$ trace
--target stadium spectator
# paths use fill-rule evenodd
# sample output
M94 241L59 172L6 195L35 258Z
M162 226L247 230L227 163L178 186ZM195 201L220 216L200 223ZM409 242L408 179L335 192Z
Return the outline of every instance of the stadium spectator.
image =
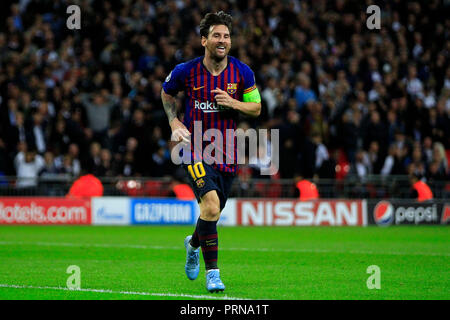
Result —
M398 116L394 109L395 107L391 105L392 109L387 112L387 143L390 145L395 139L395 134L396 132L400 132L404 130L404 127L401 122L398 118ZM394 101L391 103L395 103Z
M93 134L93 140L100 142L101 145L106 145L108 142L108 130L110 127L110 121L112 110L117 102L114 96L108 94L106 90L101 92L90 95L86 93L81 95L81 99L82 103L86 110L88 122L88 127L92 130Z
M445 186L448 179L448 175L447 175L441 170L439 170L439 163L437 162L433 162L429 164L427 172L426 179L429 184L433 194L436 198L440 198L445 197Z
M350 162L353 163L355 160L355 156L358 145L358 141L360 136L360 113L356 112L351 113L346 111L342 116L341 123L338 129L339 135L340 143L338 144L342 146Z
M392 175L402 175L406 174L407 170L406 169L406 160L408 153L408 149L406 145L402 147L400 147L397 143L395 146L394 161L394 163L390 173Z
M433 155L432 140L430 136L426 136L423 141L422 146L422 151L424 155L425 161L427 165L431 163L433 159Z
M59 154L60 153L64 154L68 151L70 143L71 143L71 139L68 133L66 122L64 118L59 118L55 123L51 131L49 139L49 144L54 151Z
M194 193L189 185L181 180L181 182L178 178L174 178L170 186L177 199L182 200L195 200L196 198Z
M103 177L113 177L114 173L112 161L112 157L111 153L108 149L104 148L100 150L100 164L98 168L98 176Z
M297 103L297 111L301 111L306 103L310 101L314 101L316 100L316 96L314 92L311 88L311 81L309 77L305 74L303 73L299 73L297 77L298 80L297 85L295 89L295 96Z
M46 123L44 123L44 119L42 113L35 109L32 116L32 122L29 127L27 133L28 137L27 142L31 149L36 149L39 154L43 154L47 149L48 142L46 131Z
M286 117L286 121L280 124L279 128L280 132L280 156L280 166L280 171L281 177L286 178L291 178L294 171L298 166L298 155L301 145L301 138L305 139L300 122L300 116L294 107L294 110L288 110ZM240 126L243 130L246 128Z
M433 144L433 148L432 161L438 164L438 170L442 175L446 175L448 172L448 165L444 147L441 142L436 142Z
M244 194L249 197L256 197L261 196L255 188L255 184L252 178L254 174L253 173L253 169L248 165L249 161L248 155L245 155L245 159L244 163L240 165L237 174L238 183L233 185L235 194L239 196L244 195Z
M127 151L123 156L123 157L119 154L115 154L120 156L116 162L118 162L116 173L120 176L130 177L131 176L135 176L136 172L135 165L135 160L134 153L131 151Z
M415 64L410 64L408 67L407 76L403 79L403 83L406 85L406 89L407 93L413 97L413 98L417 96L423 96L423 84L421 80L417 77L417 69Z
M265 169L269 169L272 164L273 166L273 163L271 163L272 158L271 157L270 140L267 140L267 144L266 145L262 144L263 143L258 144L256 154L251 156L249 159L249 166L253 169L254 177L265 178L267 178L267 175L263 176L261 176L261 170Z
M317 188L315 184L309 180L305 179L304 180L302 176L299 176L295 177L296 182L297 181L295 185L299 193L299 199L302 201L315 200L319 198L319 193Z
M382 174L380 175L386 176L390 175L394 166L395 160L395 155L397 151L397 147L393 144L391 144L389 148L388 154L384 160L383 166L380 173Z
M81 162L79 158L80 154L79 148L77 144L73 143L72 142L69 146L69 148L67 154L71 157L72 161L73 175L76 176L80 175L81 171Z
M39 176L44 179L46 180L50 180L53 178L57 177L59 173L59 171L55 164L54 154L50 151L46 151L44 155L44 164L42 168L39 172Z
M8 151L13 153L17 152L17 147L19 142L26 142L27 136L27 132L25 128L25 120L23 112L17 111L15 115L15 124L11 126L7 129L7 133L4 135L6 139L7 147Z
M102 196L104 192L104 187L100 180L92 174L84 172L85 173L74 181L66 197L70 198L85 197Z
M0 138L0 176L4 176L7 175L8 171L8 158L7 145L4 141L3 138Z
M370 160L369 160L365 151L360 149L361 150L358 150L355 156L355 163L351 166L350 173L357 175L361 180L361 181L365 181L365 179L370 173Z
M312 135L312 142L314 143L315 147L315 173L317 173L323 170L324 163L328 161L330 158L328 151L324 144L322 142L322 138L319 132L314 132Z
M433 199L433 194L430 188L427 183L421 180L422 176L415 174L411 174L410 177L410 181L412 188L411 194L411 198L415 199L420 202L431 200Z
M387 129L385 125L382 121L380 115L378 111L373 111L367 116L370 116L370 120L365 130L366 132L364 139L364 150L368 150L372 142L374 141L378 143L378 145L385 146L387 142L387 138L386 133L387 133Z
M16 174L17 178L16 187L19 188L28 188L37 187L38 182L37 178L41 169L43 168L44 164L44 160L35 150L29 149L23 142L23 147L18 147L20 148L14 160L14 164L16 169Z
M279 105L279 101L278 97L279 89L276 84L276 80L274 77L270 77L267 81L267 86L261 93L261 97L265 102L267 106L268 112L268 116L273 119L274 111Z
M423 161L422 154L420 147L414 147L412 154L412 158L408 168L408 174L414 174L418 176L425 176L426 174L426 169L425 165Z
M68 154L67 154L60 156L58 160L58 172L63 176L68 177L66 178L74 177L74 170L73 161L72 157Z
M170 174L173 167L168 150L165 147L161 146L157 148L157 149L151 156L151 160L150 169L151 175L157 177L162 177Z
M367 162L369 166L369 172L372 174L380 174L381 168L383 164L383 160L380 155L380 150L379 143L376 141L371 141L369 149L366 155L367 157Z

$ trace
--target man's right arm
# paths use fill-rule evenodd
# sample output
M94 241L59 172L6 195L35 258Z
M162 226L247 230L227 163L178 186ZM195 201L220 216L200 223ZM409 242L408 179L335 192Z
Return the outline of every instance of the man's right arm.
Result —
M164 92L164 88L161 91L161 98L163 103L164 109L168 118L169 123L171 126L172 121L177 118L176 103L176 98Z
M180 141L182 140L186 142L191 142L187 137L191 134L190 133L185 126L177 117L176 102L176 98L170 95L165 93L163 88L161 91L161 97L163 104L164 109L168 118L169 124L171 128L172 132L172 139L176 141Z

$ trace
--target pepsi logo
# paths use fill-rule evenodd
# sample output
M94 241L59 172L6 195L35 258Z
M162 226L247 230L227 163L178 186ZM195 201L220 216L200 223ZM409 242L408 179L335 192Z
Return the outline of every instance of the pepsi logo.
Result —
M375 222L379 225L389 225L392 223L394 216L394 208L392 204L390 202L386 201L380 201L375 207L373 213L374 218Z

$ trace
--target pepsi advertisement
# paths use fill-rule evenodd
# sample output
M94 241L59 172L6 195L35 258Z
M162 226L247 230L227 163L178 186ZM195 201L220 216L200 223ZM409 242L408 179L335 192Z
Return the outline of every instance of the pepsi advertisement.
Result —
M398 225L419 225L448 224L450 220L450 202L436 200L428 202L422 202L399 200L367 200L367 212L369 224L381 226Z
M147 224L152 224L159 225L163 224L190 225L196 222L197 215L196 202L194 201L184 201L173 199L159 199L137 198L131 200L131 223L140 225Z

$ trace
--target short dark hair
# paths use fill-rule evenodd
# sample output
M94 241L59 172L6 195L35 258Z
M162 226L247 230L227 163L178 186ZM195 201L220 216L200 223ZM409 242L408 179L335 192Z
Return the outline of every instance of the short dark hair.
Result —
M216 25L224 25L228 27L230 33L231 33L232 27L232 16L222 11L219 12L215 13L207 13L203 19L201 20L199 28L200 28L200 35L203 37L207 38L209 34L210 27Z

